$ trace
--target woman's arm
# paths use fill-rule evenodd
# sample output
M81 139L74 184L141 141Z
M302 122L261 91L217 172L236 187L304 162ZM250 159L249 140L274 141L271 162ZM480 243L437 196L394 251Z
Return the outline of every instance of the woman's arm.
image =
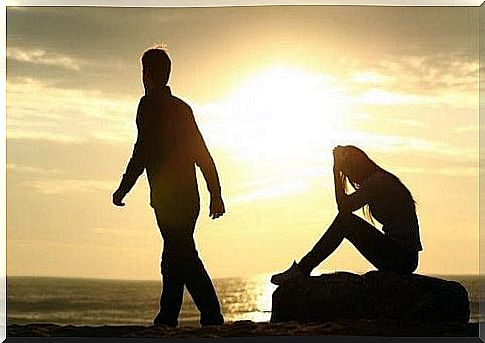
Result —
M341 171L340 165L342 156L335 152L339 149L334 149L334 165L333 169L334 179L335 196L337 205L339 212L344 213L350 213L362 207L368 203L371 199L373 193L372 188L373 181L369 184L368 182L364 183L361 187L354 192L350 194L346 194L344 187L344 179L345 177Z
M343 177L344 177L340 170L336 167L334 162L333 174L334 176L334 181L335 197L337 205L340 213L343 209L346 195L343 184Z

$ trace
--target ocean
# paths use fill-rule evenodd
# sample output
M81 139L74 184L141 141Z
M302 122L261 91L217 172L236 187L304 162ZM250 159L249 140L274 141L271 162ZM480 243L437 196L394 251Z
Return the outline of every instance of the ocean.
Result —
M153 318L157 312L161 285L160 281L141 281L85 279L44 277L7 277L7 324L50 323L64 325L88 325L92 326L111 325L151 325ZM223 314L226 321L250 320L256 322L269 321L271 314L271 296L276 287L269 282L270 276L264 275L248 278L231 278L215 279L214 284L220 300ZM447 280L459 281L468 291L471 305L471 322L481 322L485 319L479 314L479 304L485 301L480 296L478 276L437 276ZM179 320L180 326L198 326L199 314L186 290Z

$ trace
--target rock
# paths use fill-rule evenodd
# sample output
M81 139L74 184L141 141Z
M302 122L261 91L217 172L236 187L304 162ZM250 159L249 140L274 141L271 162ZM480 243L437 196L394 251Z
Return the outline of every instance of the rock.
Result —
M273 293L271 322L293 321L304 322L312 322L331 321L345 319L386 319L404 321L468 323L470 315L470 305L467 291L460 283L416 274L406 275L388 272L372 271L362 275L340 272L302 279L290 280L278 287Z

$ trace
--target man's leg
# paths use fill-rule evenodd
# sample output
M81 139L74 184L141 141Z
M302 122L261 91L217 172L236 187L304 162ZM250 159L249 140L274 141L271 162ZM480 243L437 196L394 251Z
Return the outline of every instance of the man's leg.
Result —
M160 309L158 314L154 320L154 324L159 325L164 324L173 327L178 326L178 319L183 300L184 280L182 269L179 264L180 259L177 255L180 249L178 247L177 227L168 221L162 211L155 210L156 218L163 240L163 249L161 263L162 285L162 292L160 298Z
M166 244L164 241L164 250L162 254L161 268L162 278L162 292L160 298L160 310L154 321L154 325L162 325L164 324L175 328L178 324L178 319L183 300L184 282L182 277L176 270L175 266L171 265L166 253Z
M208 274L201 260L197 256L196 260L191 261L191 266L186 279L186 286L201 314L201 318L200 321L201 325L220 325L224 323L224 319L221 313L220 305L214 287Z
M173 212L168 216L163 215L160 211L157 217L164 241L164 253L162 267L162 274L165 282L165 275L169 276L170 281L175 280L182 282L174 282L172 287L168 287L167 292L169 296L165 296L165 286L161 299L161 313L169 313L173 316L176 312L178 316L183 297L183 289L184 283L187 288L201 314L201 325L207 325L222 324L223 320L218 299L215 290L208 274L197 252L193 235L195 229L195 225L198 215L198 211L183 211L189 213L177 213ZM178 309L174 306L179 304L178 299L180 299L180 304ZM163 306L169 308L164 311Z
M190 228L190 234L187 234L186 238L183 242L183 249L181 246L181 251L183 251L184 271L185 276L184 280L187 288L201 314L200 325L221 325L224 321L215 289L209 276L198 254L193 236L198 213L197 211L196 215L192 216L186 226Z

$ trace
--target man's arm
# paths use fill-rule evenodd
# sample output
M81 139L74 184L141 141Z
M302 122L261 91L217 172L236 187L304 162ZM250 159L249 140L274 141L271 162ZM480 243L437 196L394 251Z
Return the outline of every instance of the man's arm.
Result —
M191 137L190 139L194 153L195 162L201 170L207 185L208 190L210 194L210 211L209 215L214 219L220 217L225 213L225 209L221 194L221 188L217 170L212 157L207 147L200 131L195 121L192 111L190 109L189 114L189 129Z
M122 206L126 205L122 201L126 194L132 189L138 178L144 171L146 164L146 125L144 115L145 110L146 112L146 101L143 96L139 103L137 111L136 122L138 132L136 141L133 150L132 155L127 165L125 173L123 175L122 179L118 188L113 195L113 203L118 206Z

